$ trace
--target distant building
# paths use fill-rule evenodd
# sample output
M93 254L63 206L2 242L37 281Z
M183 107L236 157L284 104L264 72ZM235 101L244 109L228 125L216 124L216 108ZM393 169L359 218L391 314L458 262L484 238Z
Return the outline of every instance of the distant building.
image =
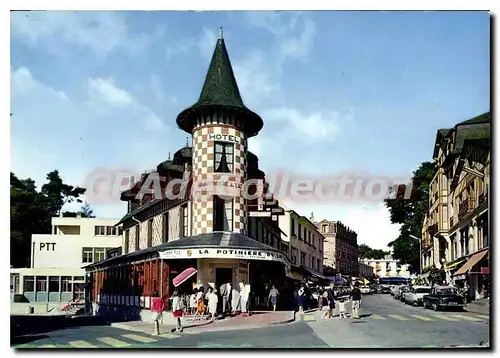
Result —
M401 264L399 261L386 256L384 259L364 259L359 262L371 266L374 270L375 276L380 277L399 277L410 278L409 265L405 264Z
M109 251L122 246L122 235L121 228L113 226L118 222L118 219L83 218L78 217L52 217L52 234L33 234L31 241L31 268L10 268L11 295L23 295L25 302L44 304L42 312L48 308L46 304L67 303L74 299L83 299L85 272L84 265L108 258Z
M367 278L370 278L375 277L375 268L372 266L361 261L358 262L359 268L359 276Z
M339 221L329 221L325 219L315 224L321 234L325 237L324 250L324 265L335 269L336 273L348 275L357 276L359 272L358 257L357 233L352 230Z

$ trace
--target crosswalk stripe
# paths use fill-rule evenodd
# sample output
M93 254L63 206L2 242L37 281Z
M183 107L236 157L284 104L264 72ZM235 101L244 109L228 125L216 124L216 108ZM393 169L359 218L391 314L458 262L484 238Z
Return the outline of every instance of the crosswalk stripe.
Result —
M173 339L174 338L179 338L180 336L181 335L177 335L170 333L165 333L158 335L163 338Z
M432 315L435 317L443 320L452 321L458 321L455 319L451 318L447 316L441 315L435 314L437 315Z
M147 337L142 336L135 334L125 334L121 336L123 337L140 342L145 343L149 343L156 342L157 340Z
M315 317L312 315L304 315L303 317L304 321L315 321Z
M43 345L39 347L41 348L56 348L56 345L49 344L47 345Z
M67 344L71 345L72 347L79 348L97 348L96 346L89 343L85 341L81 340L77 341L72 341Z
M434 320L430 318L425 316L417 315L409 315L412 317L425 321L432 321Z
M379 315L373 314L368 317L371 318L381 320L385 320L386 318Z
M470 321L479 322L483 321L484 320L476 317L475 317L463 315L453 315L453 317Z
M409 319L403 316L397 315L389 315L389 317L396 318L394 319L405 321L409 320Z
M97 338L97 340L117 348L128 347L130 344L111 337L99 337L101 338Z

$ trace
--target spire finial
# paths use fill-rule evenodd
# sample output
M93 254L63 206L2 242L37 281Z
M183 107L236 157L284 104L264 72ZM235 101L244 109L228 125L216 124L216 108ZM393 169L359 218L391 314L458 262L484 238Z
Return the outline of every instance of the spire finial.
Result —
M171 160L171 152L168 152L168 160Z
M219 33L218 37L219 39L223 39L223 28L222 23L219 29Z

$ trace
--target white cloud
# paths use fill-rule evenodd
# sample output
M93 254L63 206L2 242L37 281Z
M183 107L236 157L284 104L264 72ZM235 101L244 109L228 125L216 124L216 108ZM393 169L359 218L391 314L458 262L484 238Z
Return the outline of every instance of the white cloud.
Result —
M132 95L129 94L126 90L119 88L115 85L114 79L110 78L106 79L100 78L89 78L88 83L88 88L90 97L95 100L103 101L113 106L120 107L124 107L134 105L136 102Z
M288 107L281 107L268 109L263 113L263 117L270 121L281 122L283 126L283 130L287 132L289 136L300 136L303 140L308 141L324 140L327 141L333 140L339 131L339 124L341 117L338 113L333 111L323 112L302 112L297 109Z
M284 39L281 43L281 53L284 58L288 57L298 59L304 60L308 57L312 50L313 46L314 38L316 33L315 29L315 25L311 20L306 20L303 25L304 27L302 31L298 35L289 37Z
M43 44L43 49L57 53L61 51L57 43L62 43L75 45L88 48L99 56L105 56L117 50L131 54L136 54L151 42L155 36L161 36L163 32L157 31L150 36L133 34L128 28L125 17L121 13L113 12L81 11L53 11L35 12L16 12L11 14L11 21L12 35L33 46Z
M203 28L200 33L193 37L185 38L180 40L174 41L167 46L166 51L166 55L167 61L176 57L180 57L184 56L189 52L195 49L203 59L210 59L213 53L217 39L217 32L207 28Z

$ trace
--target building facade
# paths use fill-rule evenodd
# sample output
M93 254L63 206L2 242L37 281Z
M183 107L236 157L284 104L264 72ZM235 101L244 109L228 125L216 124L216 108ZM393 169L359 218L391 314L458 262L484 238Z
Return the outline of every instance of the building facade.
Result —
M283 240L276 212L281 210L271 198L263 199L269 185L264 181L265 174L259 169L257 156L248 151L248 138L256 136L263 127L263 120L243 104L233 72L221 30L198 101L177 116L177 127L190 134L192 142L158 165L155 170L145 173L133 187L122 193L122 200L128 202L128 213L119 221L123 226L123 255L91 265L87 269L92 292L92 301L99 303L101 312L108 314L120 312L142 314L150 308L151 297L155 291L168 298L176 287L183 292L191 292L194 285L219 287L224 283L230 282L234 290L239 290L239 282L251 286L253 308L264 302L266 288L272 283L287 291L287 277L290 273L289 244ZM175 287L173 280L178 274L194 267L196 273Z
M489 284L489 206L491 135L491 116L489 112L461 123L450 129L441 129L437 131L433 156L436 164L436 173L430 184L429 203L429 210L423 224L422 233L422 264L427 278L434 272L434 279L445 280L452 283L469 286L469 298L474 299L487 295Z
M375 276L379 278L386 277L393 277L410 278L409 265L399 263L399 260L395 260L387 256L383 259L366 259L360 260L360 262L373 268Z
M122 245L122 235L121 228L115 226L119 219L109 219L70 217L53 217L52 222L52 234L33 234L31 241L31 268L11 268L11 295L23 295L26 302L35 303L67 303L72 300L83 299L83 288L85 281L85 270L83 266L108 258L111 251Z
M363 262L361 260L358 262L359 266L359 276L363 277L364 278L374 278L375 276L375 267L367 264Z
M292 266L292 275L298 280L312 276L320 279L324 279L323 271L324 243L325 238L318 230L314 224L306 217L301 215L282 204L279 205L285 209L285 214L279 217L279 227L284 234L284 238L289 244L290 251L289 255Z
M323 220L314 224L325 238L324 265L334 270L338 274L344 274L348 276L357 276L359 272L358 255L357 233L339 221L333 221Z

